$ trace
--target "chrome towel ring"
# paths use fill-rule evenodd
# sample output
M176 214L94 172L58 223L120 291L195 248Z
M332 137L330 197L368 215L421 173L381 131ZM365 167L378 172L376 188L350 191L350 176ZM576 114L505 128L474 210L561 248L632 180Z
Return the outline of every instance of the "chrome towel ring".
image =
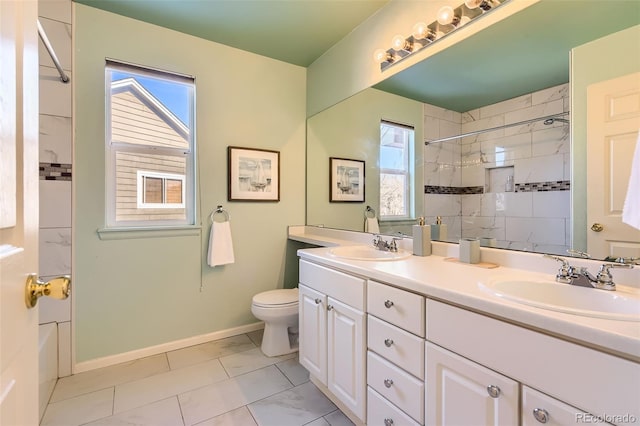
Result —
M214 215L219 214L223 214L225 217L225 221L229 221L230 219L230 215L226 210L222 208L222 205L218 205L216 209L217 210L212 211L212 212L209 217L210 220L213 224L214 219Z

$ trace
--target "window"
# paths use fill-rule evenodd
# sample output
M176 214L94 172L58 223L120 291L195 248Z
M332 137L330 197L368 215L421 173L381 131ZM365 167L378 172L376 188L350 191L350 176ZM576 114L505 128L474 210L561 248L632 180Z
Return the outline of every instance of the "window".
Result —
M167 174L138 170L137 173L137 206L139 209L158 208L184 208L184 191L185 187L184 182L184 175L179 175Z
M194 80L188 77L107 61L106 71L107 117L106 147L107 155L107 227L140 227L174 225L191 225L195 223L194 132Z
M379 209L381 219L410 219L412 212L412 195L411 162L414 133L413 127L381 120L380 129L380 205Z

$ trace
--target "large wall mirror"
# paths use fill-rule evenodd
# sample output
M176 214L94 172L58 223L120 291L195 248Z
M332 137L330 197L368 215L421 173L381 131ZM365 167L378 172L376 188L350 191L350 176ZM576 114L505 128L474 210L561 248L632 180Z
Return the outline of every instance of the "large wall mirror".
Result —
M577 70L581 60L570 64L572 49L621 31L636 31L640 21L640 3L632 1L599 2L543 0L455 45L309 118L307 128L307 225L370 232L374 215L381 234L409 234L418 217L425 217L427 223L440 223L438 239L455 243L462 237L481 238L484 244L500 248L566 255L569 249L590 252L587 246L586 133L586 98L572 92L571 73L591 72L589 65ZM364 186L365 202L336 202L330 200L330 157L364 161L364 182L352 181L359 191ZM403 176L412 183L409 194L380 180L387 175L389 159L381 161L381 153L392 151L410 159ZM620 47L630 59L629 69L640 71L640 41L628 36ZM410 148L399 149L407 131L385 139L384 123L396 124L400 129L409 129ZM385 206L389 192L403 200L404 214L392 215ZM640 238L634 236L636 244L626 244L616 256L640 257ZM606 54L595 44L589 58L597 63L599 55L606 61ZM611 255L594 250L598 259ZM601 68L612 68L618 64L600 64Z

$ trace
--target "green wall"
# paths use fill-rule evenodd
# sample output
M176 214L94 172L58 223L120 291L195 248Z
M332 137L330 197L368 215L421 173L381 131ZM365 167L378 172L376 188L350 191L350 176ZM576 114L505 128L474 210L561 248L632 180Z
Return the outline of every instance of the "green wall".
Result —
M74 40L74 231L73 235L74 311L76 363L257 322L250 312L251 297L260 291L297 285L295 248L287 243L287 225L304 224L304 210L306 69L75 3ZM197 196L198 226L193 229L162 232L97 233L105 224L105 90L104 75L105 57L195 76L196 82L196 128L198 192ZM280 202L227 202L227 149L228 145L280 150L281 186ZM236 263L210 269L205 261L210 225L208 215L220 203L230 212Z
M380 123L381 119L414 126L415 130L414 144L415 212L422 212L424 196L423 175L423 110L422 103L375 89L367 89L336 105L310 118L307 125L307 224L357 231L363 231L364 221L364 209L368 204L378 212L379 200L379 161ZM365 161L365 203L329 203L329 157L335 157L360 160Z
M640 71L640 26L635 26L572 49L571 62L571 79L572 145L572 205L573 227L573 248L587 252L587 228L586 203L588 191L586 186L587 168L587 152L586 148L587 128L587 87L594 83L611 79L635 72Z

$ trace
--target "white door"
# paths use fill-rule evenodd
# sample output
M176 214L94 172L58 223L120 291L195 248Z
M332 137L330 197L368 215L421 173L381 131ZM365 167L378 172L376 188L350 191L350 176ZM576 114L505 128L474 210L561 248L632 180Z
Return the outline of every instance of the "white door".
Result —
M425 400L426 424L443 426L474 425L517 425L519 417L518 413L519 403L518 383L489 369L457 355L427 341L426 346L426 385Z
M328 388L360 419L364 422L366 409L365 404L366 382L365 372L366 364L366 347L364 338L365 332L365 317L364 313L329 297L327 303L327 348Z
M315 377L321 381L324 385L327 385L327 348L326 344L327 340L326 332L327 328L326 321L327 313L326 309L327 301L327 296L303 285L299 285L299 362L303 366Z
M592 257L602 259L608 256L616 257L640 257L640 231L622 222L621 217L631 172L631 165L640 127L640 72L594 84L587 88L587 149L587 226L591 228L587 230L587 250Z
M38 368L37 335L38 315L36 309L28 309L25 302L25 283L29 274L37 271L38 259L38 131L38 82L37 1L11 1L1 0L0 6L0 243L0 426L16 425L25 426L38 425Z

